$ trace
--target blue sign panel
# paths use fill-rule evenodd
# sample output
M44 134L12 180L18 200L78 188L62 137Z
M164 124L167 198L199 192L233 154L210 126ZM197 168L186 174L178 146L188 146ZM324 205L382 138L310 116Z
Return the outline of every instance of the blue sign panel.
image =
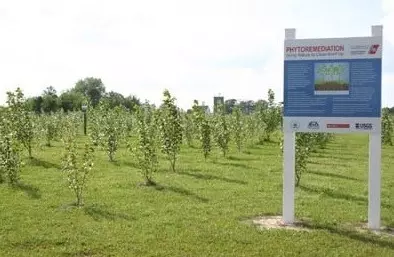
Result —
M341 59L297 60L285 60L284 67L284 116L295 117L381 117L381 73L382 65L381 58L353 59Z

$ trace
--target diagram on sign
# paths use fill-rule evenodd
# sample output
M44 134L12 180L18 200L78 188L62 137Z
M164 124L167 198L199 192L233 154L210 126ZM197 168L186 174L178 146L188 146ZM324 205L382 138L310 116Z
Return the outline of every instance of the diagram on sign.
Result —
M329 62L327 63L314 63L314 71L315 75L314 82L314 95L349 95L349 62Z

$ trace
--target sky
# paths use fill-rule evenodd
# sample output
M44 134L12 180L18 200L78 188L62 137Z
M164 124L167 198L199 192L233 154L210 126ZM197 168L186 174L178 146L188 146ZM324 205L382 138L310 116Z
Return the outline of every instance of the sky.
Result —
M1 0L0 5L0 104L5 102L6 92L21 87L26 96L40 95L47 86L54 86L59 93L74 86L77 81L86 77L101 78L107 91L115 91L127 95L133 95L156 104L162 100L163 89L169 89L181 108L190 108L195 98L212 106L214 96L244 100L266 99L268 88L273 89L279 102L283 99L283 44L285 28L296 28L297 38L370 36L371 25L383 25L383 57L382 106L394 106L394 65L394 8L394 0L333 0L327 1L305 0L115 0L61 0Z

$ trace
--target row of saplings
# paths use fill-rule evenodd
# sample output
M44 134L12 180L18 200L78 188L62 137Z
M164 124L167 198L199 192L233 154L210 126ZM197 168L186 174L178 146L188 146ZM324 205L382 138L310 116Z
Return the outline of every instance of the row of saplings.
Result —
M329 133L297 133L296 138L296 147L295 151L296 155L295 170L296 186L298 186L301 180L302 173L307 172L307 164L311 153L315 152L319 149L324 149L329 142L333 139L333 135ZM392 146L393 142L392 140L394 129L393 125L393 121L388 108L384 108L382 112L382 121L381 119L382 129L381 140L384 145ZM281 148L283 151L283 138L281 144Z
M0 182L8 181L10 185L18 185L22 161L21 154L24 147L27 151L31 159L34 141L45 141L47 146L51 146L51 140L59 136L63 142L64 150L62 161L62 169L67 175L69 186L75 192L78 207L83 204L83 194L89 173L93 167L94 149L100 142L101 146L105 145L110 161L114 158L120 134L126 131L129 124L122 122L132 116L125 114L121 109L109 110L105 108L105 104L100 105L97 115L93 115L90 130L90 140L86 140L83 155L78 151L77 142L77 136L80 124L78 115L58 113L51 115L34 115L26 109L24 96L19 88L14 92L8 92L7 108L1 109L0 118L3 125L0 129ZM239 108L235 108L230 122L225 114L223 106L219 106L219 113L213 116L207 115L195 100L191 113L182 117L180 109L175 105L175 100L166 89L163 102L159 109L147 102L135 110L133 117L133 132L122 136L129 139L131 133L136 140L127 146L132 152L145 179L145 185L154 185L153 174L158 168L158 160L159 148L167 157L174 172L177 158L184 135L189 144L194 134L197 134L205 160L209 155L212 149L212 137L225 157L229 147L230 137L234 137L239 152L247 134L257 129L262 128L261 124L249 124L250 131L246 131L246 120ZM259 110L260 121L264 124L264 138L269 139L269 135L278 129L281 118L279 106L274 103L274 93L269 89L269 108Z
M158 147L167 156L172 170L175 171L177 156L180 150L183 134L187 132L188 122L182 120L179 109L175 106L175 97L174 99L166 89L163 102L159 109L147 103L138 108L134 116L135 128L133 132L137 138L129 147L132 152L145 179L145 185L155 185L153 174L158 168ZM83 194L89 173L93 166L95 140L104 133L104 137L107 142L107 152L111 161L117 147L116 130L121 130L114 123L123 119L115 118L121 114L108 112L104 112L107 119L99 120L97 115L96 126L91 127L90 141L86 142L82 157L77 150L77 137L78 125L77 116L69 115L62 116L61 123L62 132L61 136L64 146L62 169L67 175L69 186L74 192L79 206L83 205ZM31 158L32 141L35 136L33 126L32 117L24 107L23 93L18 89L13 93L8 93L8 108L0 114L1 120L3 125L0 130L0 182L7 180L12 186L19 182L19 172L21 168L21 162L20 153L23 148L27 149ZM192 113L193 123L196 127L199 140L205 159L211 151L212 130L214 133L216 143L226 156L230 139L230 125L222 111L217 114L213 123L195 100ZM297 134L296 145L296 185L300 183L301 175L306 169L306 165L311 152L323 147L332 139L332 135L323 133L304 133ZM281 117L279 107L273 104L274 98L272 91L269 91L269 108L254 118L263 117L266 125L266 132L271 133L277 129L280 124ZM232 123L239 125L232 127L233 137L239 151L246 136L245 120L239 109L234 109ZM384 143L391 144L392 122L388 113L384 111L382 122L383 128L382 139ZM47 145L54 136L55 129L49 129L55 125L52 119L43 122ZM188 139L191 133L185 134Z

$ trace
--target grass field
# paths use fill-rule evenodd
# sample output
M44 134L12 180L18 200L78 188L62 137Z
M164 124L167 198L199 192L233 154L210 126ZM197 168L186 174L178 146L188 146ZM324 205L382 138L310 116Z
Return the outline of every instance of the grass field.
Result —
M371 233L358 233L353 226L367 221L368 187L368 137L364 135L340 135L324 149L314 154L308 165L309 172L303 175L300 187L296 191L296 216L305 220L312 231L262 230L243 222L251 217L271 214L280 215L282 199L282 156L277 142L248 148L240 154L233 148L226 159L217 151L206 163L199 149L182 147L177 173L170 172L168 163L163 160L160 170L155 176L158 186L149 188L138 184L144 181L124 148L117 155L117 162L111 164L104 152L97 152L94 171L89 182L85 206L79 209L72 207L74 196L67 186L64 174L59 171L61 144L35 152L35 159L27 160L21 178L22 184L15 188L0 184L0 256L188 256L390 256L394 256L394 238L377 236ZM391 197L394 193L394 148L385 147L383 151L382 180L382 223L386 226L394 226L394 201Z

